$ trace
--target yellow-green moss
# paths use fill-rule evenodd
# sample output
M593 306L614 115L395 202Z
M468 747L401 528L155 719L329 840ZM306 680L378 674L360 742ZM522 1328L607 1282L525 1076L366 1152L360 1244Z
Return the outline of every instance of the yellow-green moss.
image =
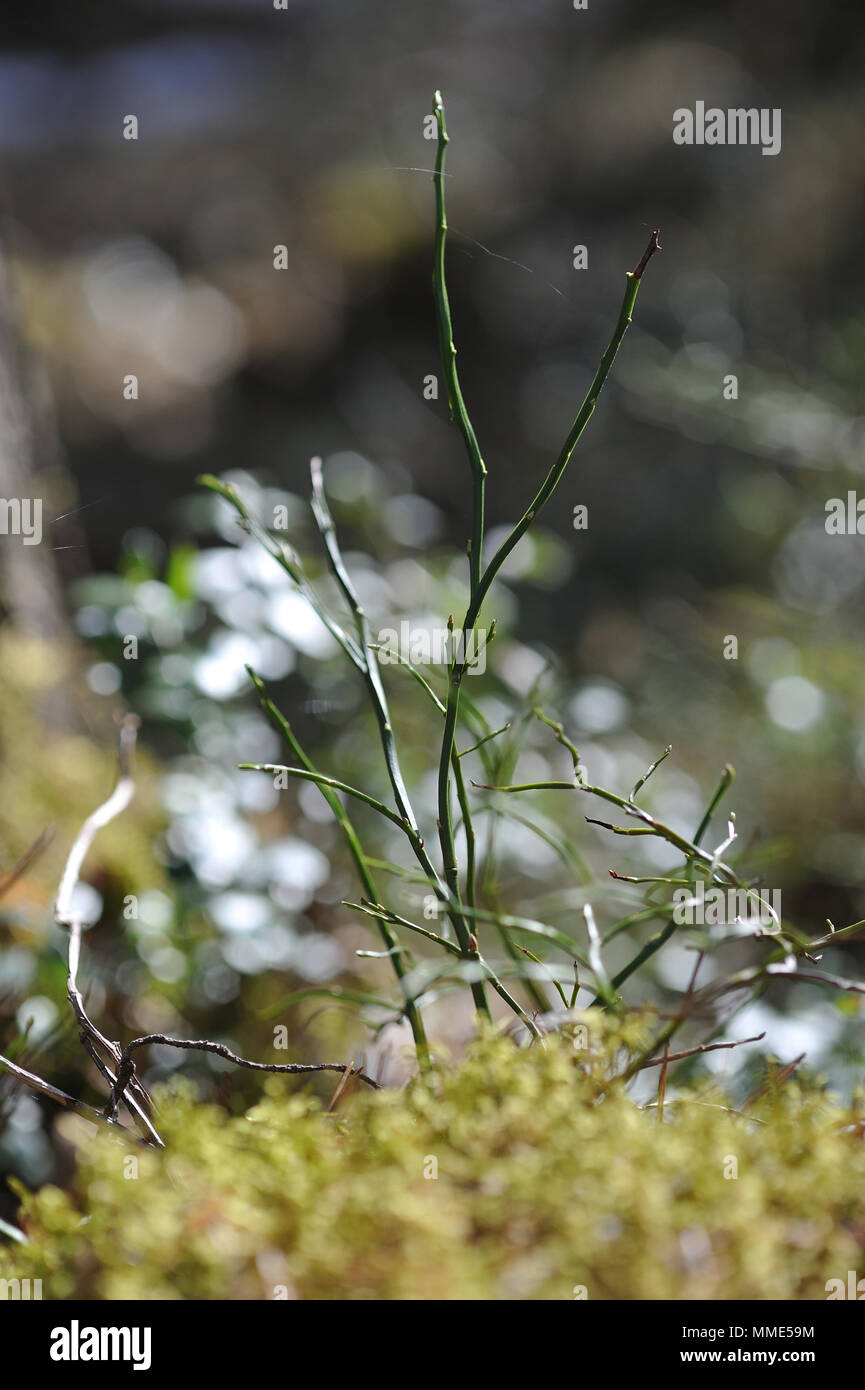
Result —
M825 1281L865 1267L865 1143L842 1131L853 1117L823 1096L788 1085L747 1119L725 1110L718 1095L675 1096L660 1125L655 1110L640 1110L616 1086L606 1090L610 1051L598 1045L590 1056L559 1037L524 1052L499 1039L480 1040L459 1067L438 1069L432 1090L417 1082L406 1091L355 1095L333 1116L281 1079L268 1083L268 1095L242 1119L199 1104L187 1086L163 1095L160 1124L168 1146L165 1153L132 1148L106 1131L79 1142L77 1173L71 1196L50 1187L24 1198L21 1217L30 1245L0 1244L0 1276L42 1277L44 1297L100 1299L448 1299L572 1299L582 1285L590 1299L825 1299Z
M10 630L0 634L0 662L4 675L0 691L0 751L3 769L0 809L0 868L8 870L45 829L53 832L49 843L4 899L3 907L13 938L21 926L26 944L33 946L33 933L47 930L54 898L68 851L84 820L109 794L116 778L116 731L105 701L85 690L80 657L73 647L60 648ZM153 855L152 840L162 824L153 762L142 749L136 759L135 812L112 823L101 834L88 862L88 869L118 882L127 893L164 886L165 874ZM59 708L65 711L65 718L52 720Z

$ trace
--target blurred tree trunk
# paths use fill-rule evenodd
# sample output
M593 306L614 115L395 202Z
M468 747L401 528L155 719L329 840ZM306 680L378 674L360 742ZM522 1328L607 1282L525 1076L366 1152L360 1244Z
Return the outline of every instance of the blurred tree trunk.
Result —
M22 346L17 327L18 316L6 256L0 246L0 495L4 498L40 497L40 478L46 458L56 464L59 446L45 371ZM19 538L4 536L0 548L0 576L4 606L15 627L24 633L36 635L47 641L64 640L68 633L61 586L51 546L46 503L43 497L43 536L39 545L24 545Z
M69 650L75 643L65 606L62 583L53 549L55 534L52 529L52 496L62 456L47 371L34 353L28 350L19 329L19 316L5 248L0 243L0 498L43 498L42 536L39 544L27 545L17 536L0 536L0 595L6 623L20 634L42 640L57 651L58 683L42 695L40 711L48 729L66 731L81 725L75 703L68 695Z

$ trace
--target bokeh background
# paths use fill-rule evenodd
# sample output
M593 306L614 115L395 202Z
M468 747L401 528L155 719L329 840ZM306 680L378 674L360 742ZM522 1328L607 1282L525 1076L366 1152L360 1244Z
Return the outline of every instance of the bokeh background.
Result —
M1 538L0 861L7 870L46 827L54 838L0 902L0 1031L3 1048L74 1094L96 1094L65 1007L63 941L50 909L75 829L111 786L117 708L142 716L137 799L87 860L85 975L91 1012L111 1038L157 1030L225 1039L250 1056L272 1057L273 1026L285 1025L297 1060L363 1055L393 1081L405 1073L405 1028L391 1020L389 963L356 955L379 942L340 900L357 892L327 809L312 786L281 794L235 764L281 756L243 671L257 666L321 766L385 795L375 730L357 682L288 583L194 480L203 471L233 478L262 517L287 506L292 538L317 578L324 570L306 505L309 455L323 455L333 509L373 627L440 622L465 608L468 467L444 400L425 399L423 379L440 371L431 290L434 144L423 137L434 88L443 89L448 121L449 276L463 384L489 467L488 518L493 543L525 508L566 433L618 312L624 279L657 224L663 235L612 377L562 486L486 605L500 631L474 696L497 727L539 694L577 741L593 780L623 792L669 742L675 750L651 784L652 809L691 830L729 761L742 863L783 895L784 917L809 932L865 917L865 719L863 715L865 540L825 532L825 502L863 488L865 21L852 3L643 4L633 0L471 0L446 2L212 0L56 3L7 15L0 64L0 494L44 498L44 543ZM643 842L611 840L552 792L518 808L536 827L572 838L582 860L578 874L525 825L494 813L502 905L577 932L587 898L604 928L640 905L639 891L607 877L666 866ZM808 1066L845 1091L860 1080L863 1046L856 1002L783 981L730 1022L735 1037L766 1028L766 1043L718 1062L728 1068L808 1051ZM4 1080L0 1164L32 1184L63 1175L67 1154L50 1108ZM782 153L673 145L672 111L697 102L782 109ZM433 842L435 718L406 673L390 668L387 681L416 805ZM152 1051L150 1077L180 1067L233 1109L256 1095L256 1081L209 1056ZM674 998L691 972L691 952L672 943L628 997ZM465 1000L443 990L426 1011L436 1041L457 1048L472 1030ZM514 724L526 739L520 781L567 773L547 731ZM364 814L357 821L383 857L405 856ZM398 881L388 887L396 910L417 912L420 891ZM862 972L856 947L826 961L839 974ZM366 1007L308 991L338 989L384 999ZM609 948L613 968L643 939L635 932ZM588 506L588 530L573 529L576 506ZM138 118L138 140L122 138L127 115ZM124 398L126 375L139 378L138 400ZM575 246L587 247L588 268L573 269Z

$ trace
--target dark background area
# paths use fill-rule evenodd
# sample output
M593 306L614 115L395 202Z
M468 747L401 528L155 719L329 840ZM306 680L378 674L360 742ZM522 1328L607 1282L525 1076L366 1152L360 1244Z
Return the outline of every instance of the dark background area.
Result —
M420 380L438 365L429 286L431 188L426 176L394 167L429 164L434 146L421 136L433 86L444 89L453 141L450 158L451 281L465 385L492 470L491 523L512 518L569 422L615 311L623 270L636 263L649 226L663 225L665 252L641 298L638 330L670 352L709 345L738 367L744 396L765 373L793 390L824 386L828 336L855 309L856 261L862 224L861 154L851 138L861 104L862 16L853 5L715 5L684 16L681 7L603 4L578 13L564 4L292 5L284 13L260 3L47 8L8 19L2 93L7 244L26 278L26 323L49 362L63 428L65 458L87 510L79 519L94 566L112 568L129 521L169 531L171 500L188 492L197 471L251 465L299 487L309 452L348 447L408 470L415 486L443 507L455 538L466 531L460 440L420 396ZM567 537L572 499L596 504L585 546L593 593L633 599L689 584L715 589L734 575L765 588L765 555L736 555L718 531L719 479L763 462L714 421L683 438L676 400L639 400L619 380L584 445L583 466L547 519ZM93 257L118 246L147 279L165 272L215 288L240 314L222 359L177 363L173 375L149 360L133 320L100 334L81 282ZM782 106L784 143L777 159L741 148L687 149L672 145L672 109L705 93L707 103ZM142 400L131 410L120 398L115 372L140 369ZM771 460L787 478L799 460L780 446ZM552 641L561 635L536 603L531 618ZM588 246L589 271L571 269L571 245ZM137 143L120 138L127 110L141 122ZM271 247L288 245L289 270L273 272ZM623 524L632 544L614 543Z

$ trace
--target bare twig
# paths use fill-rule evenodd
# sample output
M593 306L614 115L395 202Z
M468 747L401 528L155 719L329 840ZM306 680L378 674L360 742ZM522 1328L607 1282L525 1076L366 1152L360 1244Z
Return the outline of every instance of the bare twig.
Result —
M331 1100L327 1108L328 1113L333 1113L354 1078L358 1075L358 1071L350 1066L342 1075Z
M636 267L633 273L633 278L639 282L651 257L658 251L662 249L659 242L660 229L658 228L653 231L648 245Z
M66 862L55 905L55 917L58 923L69 930L67 995L79 1026L81 1039L101 1073L113 1085L114 1075L99 1054L99 1047L119 1060L119 1048L103 1036L88 1017L77 984L82 922L73 912L72 902L83 862L98 830L107 824L129 804L134 788L130 770L131 754L134 746L137 721L128 716L122 723L120 738L120 777L109 799L87 818L73 845ZM97 1122L104 1122L107 1117L101 1111L75 1098L1 1055L0 1063L20 1081L35 1091L52 1099L62 1106ZM149 1100L145 1091L138 1085L139 1099L128 1097L127 1105L145 1135L145 1142L161 1146L161 1141L144 1108ZM5 893L42 851L50 840L52 831L44 831L0 885L0 894ZM112 1116L110 1123L124 1132L134 1133Z
M807 972L797 970L793 978L800 980L822 985L841 991L865 994L865 983L856 982L832 975ZM767 968L770 974L783 973L773 970L771 966Z
M703 1101L690 1096L683 1096L665 1100L667 1105L694 1105L706 1108L713 1108L745 1119L750 1123L765 1125L767 1122L754 1115L745 1115L743 1111L718 1103ZM657 1101L652 1101L639 1108L649 1110L657 1107Z
M79 1036L97 1068L109 1085L114 1085L116 1078L115 1074L99 1054L100 1047L117 1064L120 1059L120 1049L118 1044L106 1038L88 1016L77 983L77 974L80 956L80 923L74 922L69 926L69 971L67 981L67 996L79 1026ZM131 1094L125 1097L125 1102L139 1127L155 1145L162 1146L162 1142L148 1114L152 1103L148 1092L136 1078Z
M351 1072L374 1089L379 1089L378 1083L351 1064L329 1063L301 1064L297 1063L273 1064L250 1061L233 1052L223 1044L206 1040L191 1040L174 1038L161 1034L150 1034L133 1040L125 1046L121 1055L118 1073L105 1113L107 1118L113 1118L126 1088L135 1077L135 1065L132 1059L132 1053L139 1048L151 1044L157 1044L187 1050L198 1050L213 1053L243 1068L277 1074L304 1074L320 1072Z
M79 1027L79 1037L105 1080L113 1087L116 1077L99 1050L116 1064L120 1061L120 1046L106 1038L88 1016L78 984L82 927L86 925L73 908L73 900L83 863L98 831L106 826L129 805L134 793L134 782L131 770L139 720L127 714L120 723L118 758L120 775L112 794L85 821L69 852L55 903L55 921L69 932L67 996ZM151 1099L145 1089L136 1078L124 1100L137 1125L151 1143L162 1147L162 1142L150 1118Z
M139 1136L115 1119L110 1120L103 1112L75 1098L0 1054L0 1064L20 1081L34 1091L53 1100L66 1109L79 1114L89 1120L99 1123L109 1122L114 1127L138 1140Z
M48 845L53 837L53 830L47 829L41 833L37 839L21 857L0 884L0 896L5 895Z
M669 1041L665 1046L664 1054L661 1060L661 1072L659 1083L657 1100L658 1118L659 1125L663 1120L663 1113L669 1063Z
M120 776L111 796L86 819L69 853L58 892L55 907L55 918L58 924L69 927L76 921L81 925L81 921L72 913L72 897L79 880L82 864L98 831L109 823L127 807L134 793L134 783L131 773L131 761L136 739L138 722L134 716L127 715L121 723L119 745Z
M766 1036L765 1032L752 1037L727 1042L707 1043L676 1053L666 1053L661 1057L641 1061L635 1072L655 1066L663 1066L680 1061L693 1056L717 1050L730 1049L750 1043L760 1041Z
M239 1066L261 1072L298 1074L331 1071L359 1076L368 1086L378 1089L377 1083L352 1065L332 1063L302 1064L273 1064L253 1062L239 1056L223 1044L204 1040L184 1040L157 1033L134 1039L121 1050L120 1045L106 1038L89 1018L78 985L83 919L73 909L73 898L84 860L97 832L128 806L134 791L131 765L138 721L127 715L121 723L119 756L120 776L111 797L87 818L68 856L56 901L55 918L69 933L67 996L79 1026L81 1040L111 1091L104 1112L86 1105L4 1059L0 1059L21 1081L70 1109L125 1130L117 1120L117 1109L122 1100L145 1136L142 1141L156 1147L165 1147L150 1117L151 1097L136 1075L132 1053L140 1047L153 1043L189 1050L212 1052ZM115 1065L113 1070L102 1053Z
M777 1073L771 1076L743 1102L742 1109L746 1110L760 1098L770 1089L776 1089L785 1083L804 1060L807 1054L804 1052L782 1068Z

